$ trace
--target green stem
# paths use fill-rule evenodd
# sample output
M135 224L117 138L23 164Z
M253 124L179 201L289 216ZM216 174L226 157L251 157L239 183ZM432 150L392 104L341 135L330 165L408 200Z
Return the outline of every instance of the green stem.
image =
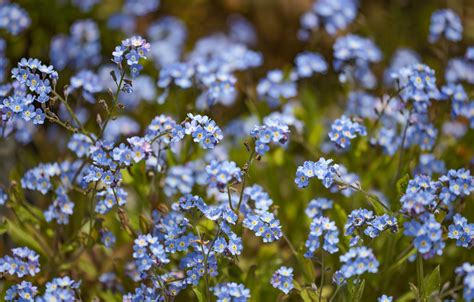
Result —
M423 290L424 271L423 266L423 259L420 253L417 256L417 279L418 287L420 292L420 296L422 296Z
M324 255L324 251L322 251L321 256L321 276L320 280L319 295L319 302L321 302L322 298L323 289L324 283L325 270Z
M255 154L255 150L252 150L252 151L246 164L244 168L245 172L244 170L245 173L243 177L242 187L240 193L238 204L236 209L235 210L237 214L241 211L240 210L241 204L243 200L243 196L246 185L246 179L249 172L250 166L253 160Z
M230 191L230 187L228 183L227 186L227 190L228 200L229 206L232 211L235 211L232 205L232 200Z
M101 129L100 133L99 138L102 137L103 134L107 126L113 115L118 102L118 97L121 90L122 86L125 76L125 70L123 70L121 74L120 80L117 86L117 89L114 95L114 96L111 109L110 110L108 113L107 119L105 121Z
M340 290L342 286L337 286L337 287L334 293L329 301L330 302L332 302L335 298Z

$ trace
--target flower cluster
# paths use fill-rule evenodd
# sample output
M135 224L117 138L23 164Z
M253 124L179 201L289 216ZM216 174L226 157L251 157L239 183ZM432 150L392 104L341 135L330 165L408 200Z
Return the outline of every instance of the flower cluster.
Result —
M192 85L192 79L194 75L194 71L193 67L189 64L176 62L177 63L173 63L165 65L160 71L158 83L158 87L168 89L172 83L181 88L190 88ZM164 99L167 96L165 95L161 97Z
M462 38L463 27L462 26L461 20L457 14L453 11L449 9L443 9L434 12L431 17L431 21L429 31L429 36L428 40L432 43L436 42L442 35L448 40L456 42L461 40Z
M413 243L418 252L426 259L431 258L436 255L442 255L445 244L442 237L442 227L440 223L436 221L435 216L429 213L424 213L419 217L419 221L415 219L404 223L404 235L416 238Z
M267 73L267 77L260 80L257 86L257 91L258 95L261 99L265 99L271 107L275 107L280 103L280 99L289 99L295 97L297 94L297 89L296 84L293 80L295 79L286 80L283 71L279 70L272 70Z
M444 186L440 195L441 199L448 204L453 201L457 197L461 197L470 195L470 193L474 191L474 177L470 175L470 171L462 168L458 170L450 169L447 174L440 177L439 180Z
M0 4L0 27L6 30L13 35L18 35L30 26L31 20L26 10L25 10L15 3L7 3L10 1L3 1Z
M150 270L154 266L159 266L165 264L169 262L168 256L163 246L159 241L157 237L148 234L146 235L140 235L134 242L133 251L134 249L133 257L135 261L137 267L140 272L144 272Z
M463 277L463 283L464 287L463 292L463 297L466 301L470 301L474 300L474 265L472 265L467 262L457 268L456 269L456 274L461 277Z
M185 134L185 130L183 127L170 117L165 115L161 115L155 117L147 128L145 135L146 140L151 143L155 143L167 145L178 142L184 138Z
M139 74L143 67L140 63L140 59L146 59L147 55L150 50L150 44L146 40L139 36L133 36L133 37L126 39L122 41L121 45L117 46L112 54L114 58L113 57L113 61L118 65L123 68L122 63L126 59L126 65L130 66L131 77L136 78Z
M416 216L426 212L437 206L436 205L436 192L439 186L439 182L432 181L430 177L425 175L417 175L414 179L410 180L407 186L405 194L401 197L400 201L402 205L402 211L411 216Z
M358 123L351 120L344 115L339 119L335 120L331 127L331 130L328 135L331 141L332 141L342 148L345 149L350 146L350 140L356 138L358 134L362 136L367 135L366 128Z
M21 247L12 249L13 257L7 255L1 258L0 259L0 272L11 276L15 275L20 278L28 275L33 276L40 272L39 255L34 251L26 247Z
M456 240L456 245L462 247L469 248L474 246L474 223L468 223L467 219L459 214L456 214L453 218L453 224L449 225L448 230L448 237Z
M355 35L350 34L337 39L333 47L334 51L334 60L333 64L336 71L340 73L340 81L345 82L349 79L350 80L356 81L366 88L373 88L376 83L375 77L370 69L370 64L378 62L383 58L380 50L372 40Z
M22 281L21 283L11 286L13 287L8 288L5 294L5 301L35 301L35 296L37 296L38 292L38 290L36 286L35 286L30 282L26 281Z
M0 159L1 165L0 205L3 205L0 232L5 237L1 248L12 253L0 257L0 275L5 278L4 301L64 301L121 298L125 301L177 301L194 293L199 300L248 301L251 295L258 300L275 300L275 296L307 300L333 292L327 300L350 299L392 301L384 292L362 292L364 274L379 272L378 250L390 246L383 267L390 267L395 258L424 261L446 253L448 257L434 260L448 273L448 260L466 258L474 244L474 224L469 222L474 179L469 168L473 165L471 140L474 127L474 101L470 100L474 83L474 46L467 47L463 56L449 58L449 54L464 52L464 43L424 47L441 39L459 43L462 39L464 19L448 8L433 12L426 45L413 45L426 56L389 42L382 50L393 54L385 68L376 63L382 62L380 32L373 32L376 41L347 31L358 15L360 0L315 0L310 10L301 17L298 38L310 43L281 51L295 60L284 63L275 51L269 58L254 49L279 36L272 29L292 30L292 26L256 27L242 15L216 16L216 24L228 25L207 36L188 28L210 14L196 14L184 21L167 15L173 1L157 13L161 0L125 0L118 6L108 6L100 0L68 0L50 8L55 20L46 20L41 4L32 16L11 0L0 0L0 27L16 37L34 22L26 36L0 39ZM474 300L474 268L467 263L456 269L456 283L432 290L441 298L456 298L462 285L465 300ZM319 286L305 286L288 260L316 266L320 258ZM302 206L320 186L294 193L294 189L308 187L311 178L317 178L327 190L310 201L304 211L311 223L301 223ZM50 55L51 67L32 57L15 63L19 51L32 56ZM338 258L341 266L333 274L334 285L325 284L325 276ZM267 278L255 284L238 284L232 280L253 280L255 276ZM71 13L57 14L56 10L70 10L80 11L80 19L73 21ZM364 12L355 24L376 24ZM67 276L86 276L87 287L80 291L81 282ZM103 51L114 47L112 62L106 62ZM428 294L426 284L417 284L422 299ZM124 34L128 37L118 45L111 40ZM421 62L432 62L441 76L436 79L435 70ZM53 22L59 34L51 37L49 27ZM287 173L295 173L294 184L288 184ZM370 8L386 14L382 4ZM194 7L180 7L186 16ZM303 267L304 278L314 269ZM267 154L275 145L280 147L275 154ZM356 31L372 32L363 26ZM260 42L257 33L267 34ZM17 242L26 247L11 248ZM256 11L247 14L262 17ZM317 30L324 33L310 37Z
M126 0L123 7L123 10L137 16L143 16L158 9L160 5L160 0Z
M281 226L279 220L275 218L274 214L266 211L262 211L257 209L254 213L248 213L243 221L243 225L254 232L256 236L262 237L264 243L271 242L277 240L282 237Z
M203 149L211 149L215 147L223 138L223 134L221 129L216 125L215 121L212 120L207 116L188 114L188 118L190 121L185 123L185 133L192 136L195 142L199 143Z
M82 20L74 23L71 27L69 36L63 35L59 35L52 38L50 50L50 59L53 64L58 70L62 70L66 67L69 66L74 69L79 70L89 67L94 67L100 63L101 59L100 50L101 52L100 33L97 24L91 20Z
M250 291L242 284L238 284L234 282L228 283L221 283L212 288L212 290L218 302L223 302L227 301L232 302L247 302L250 297Z
M47 222L51 222L53 220L57 220L57 224L69 224L69 216L73 215L74 204L69 198L66 191L63 187L58 187L55 192L56 193L56 197L48 208L44 213L45 219Z
M206 166L207 178L207 182L211 188L217 187L219 190L223 190L234 182L241 182L243 174L241 169L237 166L235 162L231 161L220 161L212 160L208 166Z
M335 223L328 218L321 216L316 216L312 221L310 227L310 232L307 240L305 244L306 250L304 256L308 258L312 258L317 250L321 246L320 239L323 235L324 237L322 249L332 254L338 252L340 248L336 247L339 242L339 231Z
M394 233L398 231L397 219L386 214L380 216L374 215L372 211L365 209L356 209L349 214L348 218L344 227L346 236L352 236L357 233L363 229L363 233L371 238L375 238L379 236L383 231L388 230ZM355 245L358 241L359 237L357 236L351 238L351 245Z
M287 294L294 288L293 281L293 268L289 267L281 266L273 275L271 281L272 286L275 288L279 289L285 293L286 294Z
M20 119L27 121L33 121L34 124L44 124L45 114L42 109L35 107L35 102L42 104L46 103L50 98L51 92L58 78L57 72L53 70L53 67L44 65L37 59L23 59L18 63L18 67L12 70L12 77L19 86L24 88L15 90L15 94L7 98L3 99L3 104L0 105L0 110L7 118Z
M421 110L426 109L429 104L430 99L436 99L440 98L440 92L436 85L435 71L428 66L423 64L414 64L400 69L395 76L399 81L399 86L403 88L401 94L404 100L413 100L417 110Z
M323 212L333 207L333 201L329 199L325 198L317 198L310 201L307 206L305 212L308 217L312 219L323 215Z
M327 160L321 157L317 162L305 161L303 165L298 167L296 173L295 182L299 188L306 188L309 184L309 179L316 177L323 182L323 185L327 188L331 187L335 180L338 172L339 165L331 163L334 161L331 159Z
M446 170L444 161L437 159L434 154L421 154L419 159L419 163L415 170L415 173L418 174L432 175L433 173L440 174L445 173Z
M71 76L70 84L66 90L68 94L80 89L83 97L87 102L91 103L95 103L96 101L94 94L101 92L104 89L99 79L98 75L89 70L81 70L81 71L72 77Z
M301 27L299 34L300 39L307 40L310 36L311 31L318 28L321 24L325 29L330 35L335 35L337 31L346 29L351 22L356 18L358 7L358 0L316 0L310 11L305 13L300 19Z
M351 248L346 254L340 256L340 260L343 264L341 268L334 273L333 280L336 284L342 284L348 279L354 276L361 275L367 272L372 273L377 273L378 271L379 263L375 257L373 253L372 249L363 246Z
M318 53L310 52L302 52L296 56L295 61L296 66L295 71L299 78L306 78L310 77L314 74L321 73L326 73L328 67L326 62L322 55Z
M255 126L253 130L249 134L256 140L255 145L255 151L260 155L264 155L270 148L269 144L272 143L284 145L288 142L289 136L290 131L288 126L278 119L266 118L263 126Z
M70 301L76 299L76 290L79 289L81 282L77 282L73 280L70 277L66 276L64 277L56 278L46 284L45 294L42 296L40 301Z

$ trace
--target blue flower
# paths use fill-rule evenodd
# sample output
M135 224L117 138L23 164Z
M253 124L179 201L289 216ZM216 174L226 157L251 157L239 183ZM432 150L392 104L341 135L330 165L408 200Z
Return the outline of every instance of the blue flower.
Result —
M358 7L358 0L317 0L313 5L312 10L304 15L301 19L302 28L300 30L299 35L303 40L307 40L311 31L315 29L321 24L330 35L335 35L338 31L346 29L351 22L356 18Z
M22 281L21 283L14 285L7 290L5 294L5 300L8 301L18 301L31 302L35 301L35 296L37 296L38 292L37 287L35 286L30 282L26 281Z
M44 213L45 219L47 222L51 222L53 220L57 220L57 224L69 224L69 216L73 215L74 204L75 203L71 202L64 187L58 187L55 192L56 196L52 203Z
M444 161L437 159L434 154L421 154L419 158L419 163L415 170L415 173L418 174L432 175L434 173L439 173L437 174L445 173L446 170Z
M57 69L62 70L67 67L70 67L77 70L97 66L101 61L101 52L100 33L97 24L91 20L80 20L72 24L70 31L70 35L59 35L54 37L51 41L49 57L50 57L52 63Z
M333 206L333 201L329 199L325 198L317 198L315 199L314 199L309 202L305 212L308 217L312 219L316 217L322 216L322 215L324 211L332 208Z
M157 67L163 66L178 61L182 53L184 45L186 41L187 31L185 24L178 18L171 16L164 16L150 24L147 34L151 44L151 50L150 55L154 61Z
M64 277L56 278L46 284L46 288L45 293L40 299L40 301L68 301L76 299L76 291L80 287L81 281L77 282L73 280L70 277L66 276Z
M327 160L321 157L317 162L305 161L303 165L298 167L296 173L295 182L299 188L306 188L309 184L309 179L315 177L322 181L324 186L327 188L331 187L335 180L337 175L337 171L340 166L336 164L332 164L333 160L331 159Z
M1 273L13 276L15 275L19 278L26 276L34 276L41 271L40 270L39 255L34 251L26 247L21 247L12 249L13 257L7 255L1 258L0 259L0 271Z
M312 221L310 227L310 232L307 240L305 244L306 248L306 251L304 255L307 258L312 258L317 250L321 246L320 239L323 236L323 250L324 250L332 254L338 252L340 249L336 246L339 242L339 232L337 227L333 221L329 220L329 218L321 216L316 216Z
M271 107L277 106L280 102L281 98L287 99L295 97L297 94L297 88L296 84L293 79L285 80L284 76L283 71L279 70L272 70L267 73L267 77L260 80L257 86L257 91L259 98L266 100Z
M207 182L211 188L217 187L219 190L223 190L229 185L233 182L241 182L243 174L240 168L236 164L235 162L229 161L220 161L212 160L208 166L206 166L207 178Z
M378 271L379 263L375 257L373 253L372 249L363 246L351 248L346 254L340 256L340 260L343 264L341 268L334 273L333 281L338 284L344 283L348 279L354 276L361 275L367 272L372 273L377 273Z
M7 118L16 119L22 119L26 121L33 120L33 124L43 124L45 116L41 108L35 109L33 105L35 101L41 104L45 103L49 100L52 86L56 85L58 77L57 72L53 70L53 67L44 65L37 59L27 59L23 58L18 63L18 67L12 69L12 77L14 80L15 90L13 95L3 99L3 104L0 104L0 111L5 111ZM29 90L30 94L25 91Z
M116 239L116 238L112 232L110 231L102 231L101 234L101 241L106 248L111 248L115 245Z
M0 28L3 28L13 35L18 35L24 31L24 30L30 26L31 20L26 10L25 10L15 3L2 2L0 5Z
M168 256L162 244L158 240L158 238L151 235L150 233L146 235L139 235L137 239L135 239L133 249L134 250L133 257L137 266L138 270L141 272L145 272L149 270L154 266L161 266L169 262Z
M359 82L364 88L373 88L376 83L375 77L370 70L370 64L378 62L382 59L382 53L372 40L355 35L350 34L337 39L333 47L334 51L334 60L333 64L336 71L340 73L339 78L341 82L346 82L348 79Z
M466 301L470 301L474 300L474 265L472 265L466 262L461 266L457 267L455 271L457 275L463 278L463 283L464 287L463 292L463 296Z
M429 37L428 39L430 43L435 43L442 35L448 40L457 42L461 40L462 36L463 28L460 17L451 9L443 9L435 11L432 15L429 32Z
M394 78L400 69L411 65L416 64L421 62L420 57L417 53L410 49L404 48L399 48L392 57L390 62L390 66L385 70L384 75L384 83L390 86L394 86L395 84Z
M159 8L160 4L160 0L126 0L123 7L123 11L137 16L143 16L147 14L155 11Z
M326 62L322 55L318 53L310 52L302 52L296 56L295 60L296 68L296 72L299 78L305 78L310 77L314 74L319 73L326 73L328 67Z
M133 36L133 37L126 39L122 41L121 45L117 46L112 54L113 56L113 60L117 65L122 66L123 59L127 59L126 63L130 68L132 78L138 77L139 73L142 68L142 66L138 63L140 59L147 59L147 55L150 50L150 44L144 39L140 36Z
M358 134L362 136L367 135L366 128L358 123L352 121L343 115L341 118L336 120L331 126L331 130L328 135L331 141L335 142L338 146L344 149L350 146L350 140L356 138Z
M255 147L255 151L260 155L264 155L269 149L269 143L277 143L281 145L285 145L288 141L290 132L289 127L285 124L279 119L266 118L263 126L255 126L254 129L249 134L256 140Z
M178 63L173 63L165 65L160 71L158 83L158 87L163 88L169 88L173 81L177 87L184 88L190 88L192 85L192 78L194 74L194 70L192 66L186 63L180 63L176 62Z
M6 192L1 188L0 189L0 205L4 205L8 199L8 196Z
M456 246L461 246L467 248L474 246L474 223L468 223L467 219L459 214L456 214L453 218L453 224L449 225L448 229L449 231L447 236L451 239L456 239Z
M375 119L377 117L376 108L378 101L374 96L365 92L361 91L353 91L349 93L347 106L346 111L346 115L352 115L359 116L363 118Z
M436 255L442 255L445 244L443 241L442 234L441 224L437 222L433 214L429 213L423 213L419 218L419 220L415 219L404 223L404 235L409 236L415 238L413 243L418 252L426 259L432 258Z
M99 79L98 75L89 70L82 70L79 72L70 79L70 85L68 86L66 91L68 94L74 91L81 89L82 95L85 100L90 103L96 103L95 99L94 94L101 92L104 89Z
M412 100L414 101L415 108L419 111L426 108L429 105L430 99L438 99L442 96L436 85L435 71L428 66L423 64L415 64L401 68L394 76L394 78L398 79L400 87L403 88L401 95L405 101Z
M188 114L189 122L185 122L185 133L192 136L195 142L199 143L203 149L212 149L223 139L223 135L222 131L219 126L217 126L215 122L208 117L199 115Z
M470 175L470 171L463 168L458 170L450 169L446 175L440 177L439 181L448 185L447 189L449 193L455 196L468 196L474 189L474 177Z
M245 288L243 284L238 284L234 282L228 283L221 283L212 288L212 290L218 302L227 302L225 301L234 302L247 302L250 297L250 293L249 289Z
M363 231L363 233L371 238L377 238L380 234L386 230L389 230L393 233L398 231L397 219L386 214L379 216L374 215L373 212L365 209L358 209L353 211L349 215L345 225L345 236L351 236L351 242L350 246L357 244L361 238L358 236L353 236L359 231Z
M377 302L391 302L393 301L393 297L391 296L384 295L380 296L377 300Z
M286 294L287 294L294 288L293 281L293 268L289 267L281 266L273 275L271 281L272 286L275 288L279 289L285 293Z

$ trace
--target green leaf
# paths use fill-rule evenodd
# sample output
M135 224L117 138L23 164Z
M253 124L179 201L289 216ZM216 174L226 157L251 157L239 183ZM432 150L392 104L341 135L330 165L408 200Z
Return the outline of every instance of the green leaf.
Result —
M0 235L1 235L7 232L8 230L8 224L7 220L5 220L1 223L0 224Z
M414 284L410 282L409 284L411 292L413 293L416 298L417 302L418 301L422 298L420 296L420 292L419 290Z
M308 283L312 283L315 279L316 275L312 261L306 258L300 253L298 253L297 258L298 261L301 268L302 268L304 277L306 282Z
M362 301L362 298L365 286L365 278L355 289L353 296L353 301Z
M200 292L198 288L194 287L193 286L193 291L197 298L199 302L205 302L206 300L204 294Z
M253 291L252 289L254 288L257 283L256 280L256 271L257 267L256 265L252 265L249 269L244 283L248 285L251 292Z
M423 299L430 299L430 298L435 292L439 292L440 286L441 286L440 269L439 265L427 276L426 276L423 282L423 288L424 286L423 295Z
M303 300L305 302L314 302L319 300L319 296L317 292L310 288L305 288L300 292L300 296Z
M405 263L408 258L416 253L417 249L413 247L409 252L408 252L400 259L395 263L392 265L390 267L387 272L387 274L391 274L394 270L396 270L404 263Z
M41 245L38 239L31 235L39 233L31 225L28 231L17 225L12 221L8 219L8 223L11 227L8 228L8 233L16 244L20 246L27 246L31 248L44 256L51 255L52 251L47 247Z
M399 195L400 196L404 195L405 192L408 185L409 179L410 181L410 176L409 174L405 174L404 176L397 180L396 185L397 191Z

